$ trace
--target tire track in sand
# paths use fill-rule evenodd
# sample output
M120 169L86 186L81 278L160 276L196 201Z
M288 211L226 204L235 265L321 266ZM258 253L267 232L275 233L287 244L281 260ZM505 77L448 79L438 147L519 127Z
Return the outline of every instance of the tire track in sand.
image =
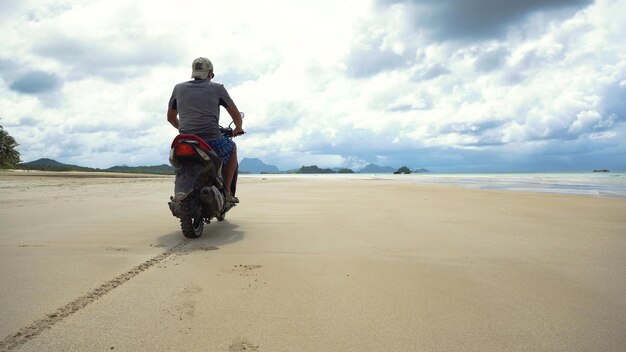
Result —
M54 312L46 315L42 318L22 328L17 332L8 336L0 342L0 351L9 351L22 345L62 320L97 300L108 293L115 288L130 280L142 272L161 262L175 252L179 250L192 240L185 238L168 250L148 260L111 280L104 283L94 290L75 299L64 306L59 308Z

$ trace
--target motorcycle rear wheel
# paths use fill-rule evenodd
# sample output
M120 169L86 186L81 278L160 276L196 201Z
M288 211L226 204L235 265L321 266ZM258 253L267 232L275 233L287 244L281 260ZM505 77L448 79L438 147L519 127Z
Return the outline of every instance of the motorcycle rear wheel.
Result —
M182 214L180 218L181 226L182 231L184 236L188 238L199 238L202 234L204 225L204 221L202 217L199 213L197 205L195 201L191 198L184 200L181 205Z

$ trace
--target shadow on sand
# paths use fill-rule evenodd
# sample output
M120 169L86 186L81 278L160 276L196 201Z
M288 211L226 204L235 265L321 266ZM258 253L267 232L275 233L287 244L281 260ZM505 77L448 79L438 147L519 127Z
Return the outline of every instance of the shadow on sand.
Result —
M244 232L237 230L239 226L226 220L221 222L216 221L205 225L203 233L200 238L192 239L185 247L186 252L197 250L217 249L222 246L242 240L244 237ZM158 240L159 245L170 248L176 245L185 239L181 231L178 231L159 237Z

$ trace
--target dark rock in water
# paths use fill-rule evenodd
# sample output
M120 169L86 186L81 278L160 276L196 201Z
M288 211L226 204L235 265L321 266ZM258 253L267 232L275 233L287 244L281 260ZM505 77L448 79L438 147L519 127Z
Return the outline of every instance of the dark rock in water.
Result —
M607 169L599 169L597 170L593 170L593 172L611 172Z

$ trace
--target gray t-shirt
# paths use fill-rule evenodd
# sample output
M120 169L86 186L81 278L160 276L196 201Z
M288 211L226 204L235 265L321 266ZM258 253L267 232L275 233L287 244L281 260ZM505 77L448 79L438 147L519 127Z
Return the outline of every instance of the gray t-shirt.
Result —
M222 136L219 130L219 120L220 106L229 107L233 102L228 93L222 84L211 82L208 80L193 80L177 84L174 88L169 103L169 107L178 111L180 123L179 126L179 133L184 134L192 134L201 135L203 138L211 140L221 138Z

